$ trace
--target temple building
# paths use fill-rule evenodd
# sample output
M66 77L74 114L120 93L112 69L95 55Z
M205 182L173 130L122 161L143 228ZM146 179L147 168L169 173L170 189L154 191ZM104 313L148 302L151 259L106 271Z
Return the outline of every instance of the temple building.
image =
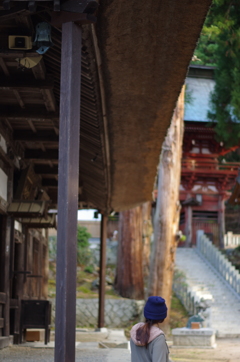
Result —
M211 1L205 0L199 2L158 0L150 2L106 0L65 1L26 1L0 0L0 342L0 349L12 343L21 343L24 331L30 326L50 328L49 307L44 310L40 306L47 306L48 254L48 228L55 226L55 217L49 210L58 209L58 246L57 257L55 362L75 361L76 293L76 247L77 209L94 208L101 212L101 248L98 328L104 327L104 305L105 255L107 228L107 217L110 213L132 208L150 199L161 147L198 38Z
M216 135L214 131L214 125L210 125L208 117L208 112L210 108L210 97L214 87L214 68L203 66L190 66L186 81L186 99L184 120L185 124L181 177L180 196L181 205L180 228L186 236L186 245L190 246L196 243L196 231L200 229L204 231L216 245L221 247L223 242L223 237L225 233L225 203L230 195L230 191L234 184L238 171L239 163L226 163L223 157L218 158L233 150L231 149L226 149L223 143L216 140Z

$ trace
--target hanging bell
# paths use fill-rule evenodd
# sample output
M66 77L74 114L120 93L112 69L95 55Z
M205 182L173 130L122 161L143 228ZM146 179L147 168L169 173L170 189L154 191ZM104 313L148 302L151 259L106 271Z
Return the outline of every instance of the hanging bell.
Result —
M40 22L42 23L38 23L36 27L36 32L35 39L33 45L34 45L39 48L35 51L38 52L40 54L44 54L53 44L51 38L51 25L45 22Z

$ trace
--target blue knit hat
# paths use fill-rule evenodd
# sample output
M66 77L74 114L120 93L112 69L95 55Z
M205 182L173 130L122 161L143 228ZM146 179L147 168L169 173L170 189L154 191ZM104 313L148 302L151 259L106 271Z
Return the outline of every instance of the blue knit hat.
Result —
M149 297L144 308L144 315L146 319L155 320L162 320L166 318L167 314L167 307L164 299L158 296L153 296Z

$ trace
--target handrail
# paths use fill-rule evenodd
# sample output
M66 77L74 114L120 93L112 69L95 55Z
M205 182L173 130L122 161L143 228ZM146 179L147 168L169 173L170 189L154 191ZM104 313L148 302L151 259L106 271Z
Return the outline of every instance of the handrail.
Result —
M224 248L226 248L230 247L235 248L240 245L240 234L233 234L233 232L229 232L231 231L227 232L228 233L224 235Z
M207 237L202 230L197 230L197 250L203 258L204 258L209 262L211 266L217 270L217 271L223 278L232 289L240 296L240 274L238 271L227 259L212 243Z

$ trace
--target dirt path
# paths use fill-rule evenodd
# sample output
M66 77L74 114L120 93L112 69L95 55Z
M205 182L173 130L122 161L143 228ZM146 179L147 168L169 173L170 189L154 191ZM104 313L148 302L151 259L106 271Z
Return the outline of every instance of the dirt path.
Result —
M195 361L210 362L240 362L240 338L234 339L217 339L217 349L184 349L170 348L170 356L173 362L191 362Z

